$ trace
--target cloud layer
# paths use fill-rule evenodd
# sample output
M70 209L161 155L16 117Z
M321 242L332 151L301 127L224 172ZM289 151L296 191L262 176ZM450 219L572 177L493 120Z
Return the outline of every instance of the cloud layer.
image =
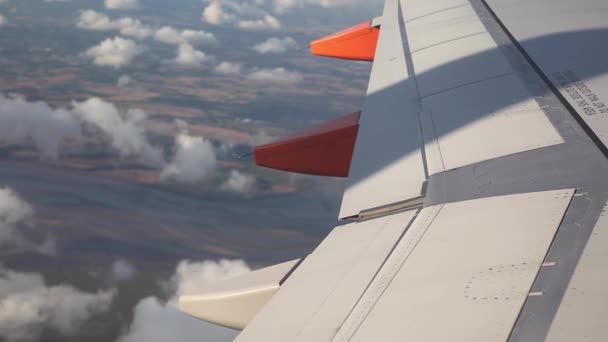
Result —
M215 36L211 33L200 30L197 31L193 30L178 30L170 26L163 26L154 33L154 39L160 42L167 44L177 45L184 44L213 44L217 42Z
M113 298L115 294L114 290L100 291L96 293L88 293L80 291L70 286L62 285L47 287L39 274L21 273L8 270L0 270L0 337L10 342L15 341L37 341L44 329L51 329L66 337L75 335L83 324L93 316L108 311Z
M15 144L21 144L32 143L40 152L41 159L56 159L59 154L59 146L62 141L79 139L81 136L79 123L75 121L67 110L63 109L52 109L46 103L40 102L28 102L23 97L15 95L9 95L7 96L0 94L0 142Z
M146 25L142 24L140 20L129 17L125 17L117 20L111 20L107 15L91 10L86 10L81 12L76 25L80 28L88 30L101 31L119 31L122 35L139 39L144 39L149 37L153 34L153 29Z
M278 53L283 53L291 49L297 48L297 44L295 40L290 37L280 38L272 37L261 43L255 45L252 49L257 52L261 54Z
M328 8L332 7L345 6L355 6L368 5L371 3L380 3L381 0L273 0L273 5L275 12L280 13L284 13L291 10L298 8L302 8L310 6L318 6Z
M286 69L282 67L267 69L259 69L252 72L247 75L247 79L255 81L273 83L288 84L299 83L302 79L302 75L295 71L291 71Z
M214 67L213 72L217 74L237 76L244 74L246 79L251 81L269 84L287 85L299 83L303 78L301 73L281 67L273 68L259 68L253 67L249 68L245 67L240 63L236 62L223 61Z
M175 137L175 153L172 159L163 169L161 173L161 180L175 180L179 182L186 183L198 182L204 179L216 168L217 162L217 157L211 142L200 137L190 136L184 130Z
M87 30L100 31L118 31L122 35L142 40L151 37L158 41L166 44L177 45L185 43L197 45L208 44L213 44L217 42L216 38L212 33L201 30L179 30L169 26L164 26L158 29L151 26L143 24L140 20L130 17L124 17L119 19L113 20L106 15L89 9L81 12L77 21L77 27Z
M44 254L51 255L55 255L55 243L54 239L48 237L45 241L38 243L33 242L26 238L19 230L20 226L33 217L33 211L30 205L19 197L12 189L0 187L0 247L7 247L16 248L20 250L33 251Z
M212 1L209 5L204 8L202 16L202 19L207 22L214 25L218 25L230 22L232 22L237 18L232 14L226 13L222 4L218 1Z
M164 159L162 151L159 147L154 146L150 143L145 135L145 130L143 124L145 118L145 114L142 110L136 109L130 109L122 113L118 110L114 104L102 100L98 98L91 98L83 102L73 102L73 112L81 118L87 123L92 125L101 131L105 136L109 138L111 146L115 148L123 158L134 157L144 164L151 167L161 167L164 163Z
M175 296L188 295L193 295L200 292L209 284L225 278L228 278L243 274L251 271L250 267L242 260L238 259L232 260L224 259L217 261L208 260L200 262L185 260L180 261L177 266L174 274L171 279L171 283L175 291Z
M25 239L20 234L17 229L17 225L27 219L32 215L32 208L25 202L18 197L11 189L5 188L0 188L0 245L21 245Z
M139 4L137 0L105 0L105 7L108 9L131 9L138 8Z
M279 19L267 12L260 6L262 2L256 1L252 3L227 0L220 1L218 0L211 0L204 9L201 18L201 20L214 25L231 24L244 30L277 30L281 28L281 24Z
M133 322L131 324L128 333L120 337L116 342L164 342L169 341L192 342L208 341L219 342L228 342L233 340L238 335L236 331L220 327L186 315L180 312L175 302L164 303L155 297L148 297L143 299L135 306Z
M238 27L245 30L278 30L281 28L281 24L279 20L275 17L269 14L265 14L262 18L258 19L248 20L242 20L238 22Z
M171 62L177 65L185 67L197 67L211 58L201 51L194 48L194 45L209 45L218 43L215 37L212 33L201 30L179 30L169 26L164 26L158 29L142 24L140 20L129 17L125 17L115 20L110 19L107 15L91 10L81 12L76 25L81 29L100 31L118 31L121 35L141 40L151 38L164 44L177 45L176 56ZM85 51L84 55L93 60L95 64L102 66L111 66L117 69L127 65L145 49L132 40L118 37L109 38Z
M224 61L215 66L214 70L212 71L219 74L232 75L240 75L242 72L242 65L239 63Z
M176 56L173 62L179 66L188 67L198 67L202 65L206 61L210 60L210 57L203 52L194 48L191 44L183 43L178 46L176 52Z
M126 75L121 75L118 79L116 83L116 86L120 88L126 88L134 83L134 82L130 76Z
M173 156L166 158L161 147L150 142L147 136L145 127L146 115L144 111L137 109L120 110L112 103L93 97L81 102L73 102L70 109L51 109L47 104L40 102L29 102L20 96L0 96L0 143L24 145L33 145L39 152L42 159L58 159L63 143L70 142L76 146L84 142L84 135L98 135L123 158L132 158L151 168L161 170L161 180L176 180L180 182L197 182L203 180L215 170L217 163L216 152L211 142L199 136L192 136L182 129L175 137Z
M167 303L155 297L148 297L140 301L135 308L133 321L128 332L119 338L117 342L163 342L167 341L198 342L203 338L208 341L221 342L231 341L236 337L237 331L224 328L187 316L179 311L176 304L177 296L184 294L196 294L205 286L223 278L239 275L251 271L243 260L228 260L224 259L217 262L213 261L194 262L188 261L181 261L178 265L174 274L171 279L172 286L174 290L173 295Z
M110 66L116 69L118 69L129 64L135 57L143 52L143 48L134 41L129 39L125 39L117 36L117 37L106 39L97 45L90 48L84 53L85 56L92 59L94 64L101 66Z
M135 267L130 263L125 260L119 259L113 262L111 266L111 272L112 280L117 281L125 281L131 279L135 275L137 271Z
M237 170L231 170L228 178L225 182L221 187L222 190L232 192L243 194L249 194L254 190L256 181L254 176L249 174L243 173Z

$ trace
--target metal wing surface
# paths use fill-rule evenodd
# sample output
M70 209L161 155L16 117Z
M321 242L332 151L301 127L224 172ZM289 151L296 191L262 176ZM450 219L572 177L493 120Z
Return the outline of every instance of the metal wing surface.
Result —
M336 227L312 254L256 285L267 297L238 328L244 328L236 342L264 341L607 341L608 335L608 269L602 264L608 257L608 220L605 213L608 196L608 21L604 20L608 9L605 1L531 0L386 0L382 16L373 20L381 27L340 213L346 224ZM220 294L212 300L238 295L256 296L252 289Z

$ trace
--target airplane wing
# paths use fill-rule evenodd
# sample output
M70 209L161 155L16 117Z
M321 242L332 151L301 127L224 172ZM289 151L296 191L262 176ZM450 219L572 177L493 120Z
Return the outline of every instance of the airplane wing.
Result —
M183 312L242 330L236 342L270 341L604 341L608 339L608 268L602 262L608 259L608 45L608 7L604 0L386 0L382 16L313 43L313 54L374 61L364 106L360 111L300 134L256 149L257 164L293 171L348 177L340 212L344 224L334 228L320 245L308 256L230 280L228 285L217 284L204 295L180 298Z

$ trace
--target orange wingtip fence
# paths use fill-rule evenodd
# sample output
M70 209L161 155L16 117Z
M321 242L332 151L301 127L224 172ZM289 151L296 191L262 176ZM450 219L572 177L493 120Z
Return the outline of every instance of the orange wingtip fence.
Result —
M355 112L329 121L295 135L267 144L255 147L254 152L256 164L260 166L292 172L324 176L346 177L348 176L359 125L360 112Z
M311 43L311 51L314 55L331 57L335 58L364 61L373 61L375 53L380 30L380 26L372 26L372 21L367 21L352 27L323 38L316 40Z

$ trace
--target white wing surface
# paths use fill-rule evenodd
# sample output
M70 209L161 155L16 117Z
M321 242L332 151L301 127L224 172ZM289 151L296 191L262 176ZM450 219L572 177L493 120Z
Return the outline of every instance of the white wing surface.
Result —
M605 217L608 190L608 23L605 19L608 7L603 0L386 0L383 14L372 22L381 25L366 98L360 117L350 170L339 216L345 223L332 231L316 250L296 265L284 266L279 273L267 271L255 280L274 289L246 320L238 342L278 341L608 341L608 269L602 265L608 256L608 222Z

